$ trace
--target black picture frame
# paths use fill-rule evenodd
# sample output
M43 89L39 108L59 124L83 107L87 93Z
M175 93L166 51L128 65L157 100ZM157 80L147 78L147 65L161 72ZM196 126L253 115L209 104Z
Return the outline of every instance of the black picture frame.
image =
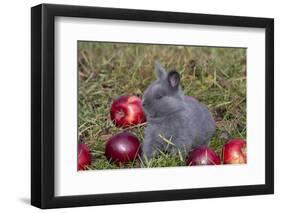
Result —
M185 13L141 10L119 9L95 7L42 4L31 8L31 118L31 204L43 209L50 208L69 207L127 203L162 201L205 198L215 198L220 197L270 194L274 193L274 20L269 18L231 16ZM69 17L92 18L154 22L174 23L208 25L245 27L254 28L264 28L266 33L265 63L266 106L265 165L265 184L257 185L188 189L119 193L90 195L66 196L56 197L54 194L55 184L54 179L55 175L54 166L54 133L55 111L54 58L54 21L57 16Z

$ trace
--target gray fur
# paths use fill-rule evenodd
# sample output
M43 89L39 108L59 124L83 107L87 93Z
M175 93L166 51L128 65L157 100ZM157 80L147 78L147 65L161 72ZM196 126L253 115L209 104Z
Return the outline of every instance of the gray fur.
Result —
M148 125L145 130L145 134L142 151L143 151L143 156L149 159L160 151L176 152L180 151L184 154L188 153L191 149L201 145L209 145L210 139L215 131L215 123L213 118L207 107L193 98L182 94L180 86L180 77L177 71L171 71L167 73L160 63L156 62L156 72L158 79L149 86L144 93L143 100L143 107L147 117ZM168 143L164 138L171 140L172 144Z

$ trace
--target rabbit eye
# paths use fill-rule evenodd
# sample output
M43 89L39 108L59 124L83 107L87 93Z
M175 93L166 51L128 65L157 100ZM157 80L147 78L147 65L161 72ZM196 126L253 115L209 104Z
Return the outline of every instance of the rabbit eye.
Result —
M156 99L160 99L164 96L161 95L158 95L157 94Z

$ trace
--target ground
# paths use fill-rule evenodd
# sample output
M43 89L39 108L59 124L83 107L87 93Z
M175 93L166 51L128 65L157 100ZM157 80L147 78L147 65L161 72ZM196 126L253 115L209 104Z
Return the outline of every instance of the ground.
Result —
M215 119L217 128L215 134L212 138L210 147L220 155L222 146L231 138L241 138L246 139L246 48L224 48L181 46L152 45L88 42L78 42L79 96L78 113L79 117L78 121L79 137L90 147L93 157L92 165L87 169L111 169L120 167L107 161L104 155L105 142L114 134L124 131L124 129L116 128L111 121L109 112L112 101L121 95L132 94L141 97L148 85L155 80L154 70L156 60L160 61L163 66L169 70L174 68L181 74L181 84L184 94L192 96L207 105ZM180 155L173 156L163 153L156 158L148 161L137 160L129 164L120 166L127 168L181 166L185 165L185 159ZM142 142L144 135L145 124L126 129L135 134Z

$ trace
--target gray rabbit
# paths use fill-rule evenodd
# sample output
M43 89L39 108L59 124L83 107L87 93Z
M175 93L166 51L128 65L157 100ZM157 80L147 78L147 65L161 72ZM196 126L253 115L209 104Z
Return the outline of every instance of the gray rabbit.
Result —
M172 153L180 152L186 155L190 150L201 145L209 145L211 138L215 131L215 123L213 118L207 107L192 97L183 95L180 86L180 77L178 71L171 71L167 73L160 63L156 62L156 72L158 79L149 86L144 93L142 102L145 113L146 113L148 124L145 130L145 135L142 150L142 155L149 160L160 151L166 151Z

